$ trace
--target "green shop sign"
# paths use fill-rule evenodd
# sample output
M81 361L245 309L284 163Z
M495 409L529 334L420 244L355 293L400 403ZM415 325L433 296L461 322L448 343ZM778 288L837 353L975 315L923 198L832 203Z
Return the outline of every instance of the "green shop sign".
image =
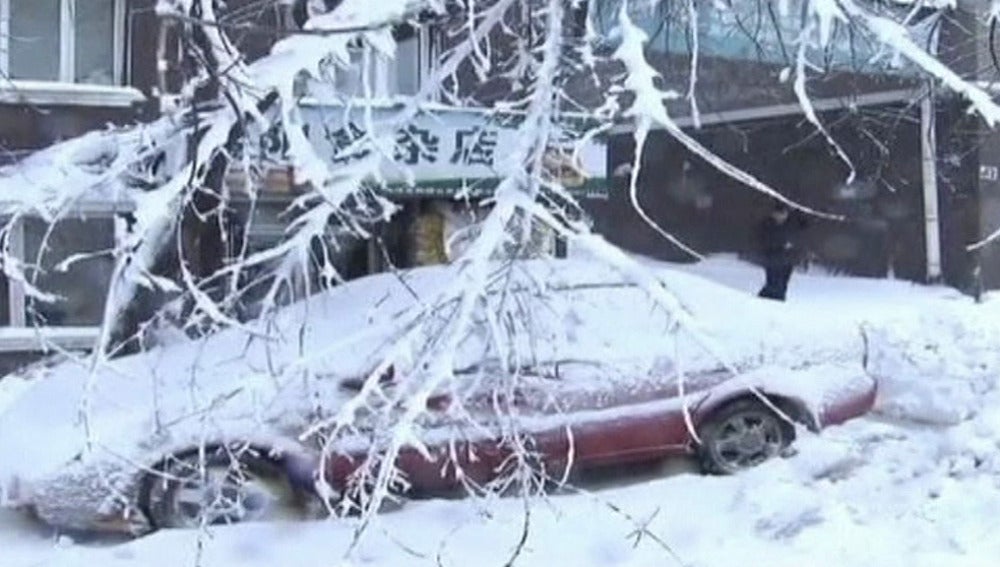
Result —
M512 113L499 114L481 109L459 108L439 106L423 112L395 132L394 154L384 159L380 171L382 191L395 197L478 198L490 196L499 184L504 159L519 142L517 127L523 117ZM368 127L384 131L401 110L397 105L384 105L367 108L306 102L302 105L307 137L332 166L345 165L371 156L371 148L358 148L356 142L365 136ZM562 182L578 198L607 198L606 144L596 139L578 148L569 143L553 152L560 162L559 170L572 171ZM587 127L587 119L567 120L566 129L578 132Z

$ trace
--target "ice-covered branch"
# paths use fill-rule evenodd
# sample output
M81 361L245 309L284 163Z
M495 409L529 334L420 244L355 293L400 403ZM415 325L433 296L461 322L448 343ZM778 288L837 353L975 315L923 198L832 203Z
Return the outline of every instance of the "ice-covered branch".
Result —
M331 419L310 429L306 436L328 429L326 452L336 451L339 434L349 430L363 407L371 410L378 397L387 400L376 407L399 408L400 412L376 411L380 423L378 442L355 477L356 481L350 501L361 503L365 526L382 501L389 496L391 483L397 478L394 464L402 448L410 446L425 454L427 450L414 431L418 418L426 414L431 396L443 388L453 392L462 391L455 384L456 357L461 345L469 337L478 313L490 308L485 295L496 277L494 255L508 239L518 236L509 234L510 225L525 211L523 205L535 199L547 149L553 132L554 110L559 99L550 81L538 81L533 86L527 113L519 129L518 144L499 168L504 177L495 194L493 208L487 216L476 239L455 265L453 282L420 305L421 317L408 319L427 323L415 325L395 341L395 347L367 378L360 392ZM541 17L547 22L545 40L539 49L540 61L526 63L537 77L554 77L562 52L562 0L550 0ZM509 352L504 333L494 321L491 341L500 352ZM514 456L523 456L524 447L517 443L517 431L510 431L504 439L511 439ZM387 392L381 383L385 372L394 369L393 391ZM513 388L504 378L505 372L498 377L505 383L500 387L512 396ZM428 310L445 312L442 319L424 317ZM517 470L526 465L526 458L517 458Z
M838 21L849 17L853 23L872 34L879 44L896 51L932 77L940 81L947 87L964 96L988 125L995 126L1000 122L1000 108L988 93L974 83L963 78L937 58L915 42L904 25L887 17L872 13L870 9L852 0L813 0L814 9L822 29L827 29ZM830 37L821 33L821 37Z

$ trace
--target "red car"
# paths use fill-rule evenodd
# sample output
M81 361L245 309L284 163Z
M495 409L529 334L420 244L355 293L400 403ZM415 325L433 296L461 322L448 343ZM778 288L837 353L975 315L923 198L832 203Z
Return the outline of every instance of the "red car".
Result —
M858 366L829 364L796 369L765 368L740 377L725 369L687 375L683 399L675 380L648 380L649 388L621 389L599 395L571 391L558 392L560 382L573 382L572 376L561 375L556 364L551 374L538 376L539 392L518 392L513 404L533 458L551 478L560 479L571 471L661 460L673 456L697 455L705 472L727 474L757 465L781 452L794 440L796 423L815 431L866 414L874 405L877 383ZM509 443L485 431L465 436L443 423L424 432L424 438L444 440L427 444L430 457L414 448L403 448L396 463L413 491L433 493L468 486L483 486L505 472L513 453ZM341 492L348 485L367 454L361 451L332 452L320 467L330 486ZM472 401L484 425L495 419L490 399ZM809 394L782 386L782 381L808 382ZM447 412L449 398L443 395L430 401L436 411ZM560 403L561 411L554 409L553 397ZM815 395L824 400L817 405Z
M863 370L864 347L854 325L833 320L820 328L811 316L753 298L683 273L667 272L661 276L691 319L676 332L679 313L668 312L610 270L579 262L539 262L522 265L514 286L506 279L502 289L515 291L495 308L516 331L507 348L523 355L516 372L502 370L474 327L456 353L455 377L436 388L412 428L426 453L406 443L394 463L413 493L482 487L510 471L511 439L522 440L533 463L557 482L577 470L695 454L709 472L732 473L777 455L794 439L796 421L814 430L864 414L873 406L877 382ZM353 427L324 440L330 429L304 435L309 426L332 416L372 389L361 387L392 335L388 330L436 294L454 275L446 267L412 271L404 282L390 275L365 278L290 307L258 328L267 340L233 329L202 340L188 340L115 361L92 377L70 362L37 374L16 402L0 413L0 454L21 457L0 460L0 502L29 510L49 523L69 529L144 532L160 527L185 527L260 519L305 508L319 495L328 500L352 495L352 485L368 482L357 474L380 428L373 425L379 416L358 412ZM377 395L389 399L406 387L404 372L384 379ZM90 409L85 425L77 419L82 397ZM705 341L720 348L727 366Z

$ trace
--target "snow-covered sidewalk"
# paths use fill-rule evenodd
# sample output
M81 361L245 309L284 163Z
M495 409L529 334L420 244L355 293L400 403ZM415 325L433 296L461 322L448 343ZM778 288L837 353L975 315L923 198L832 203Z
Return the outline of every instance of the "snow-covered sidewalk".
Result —
M734 565L992 565L1000 554L1000 539L993 536L993 516L1000 507L1000 400L996 389L1000 367L1000 302L993 297L979 305L947 288L920 287L906 283L798 274L792 280L789 303L773 308L801 310L819 325L836 317L871 323L871 366L892 378L882 381L878 415L798 440L798 454L734 477L703 477L685 469L642 474L590 493L560 494L534 506L528 516L518 499L500 499L485 512L471 500L411 502L400 512L386 514L346 560L353 534L351 521L244 525L212 530L209 534L171 530L119 545L74 544L69 538L58 538L6 512L0 512L0 566L183 566L442 565L504 565L516 548L527 518L529 533L517 564L593 566ZM756 291L762 277L753 268L729 259L714 259L685 269L750 293Z

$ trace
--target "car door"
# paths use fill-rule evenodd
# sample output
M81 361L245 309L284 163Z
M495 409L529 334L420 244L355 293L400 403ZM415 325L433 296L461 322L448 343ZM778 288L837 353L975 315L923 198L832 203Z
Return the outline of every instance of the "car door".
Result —
M682 401L678 396L678 385L671 365L662 361L648 368L634 362L617 364L568 361L558 365L559 371L547 379L544 388L535 388L532 395L525 395L522 404L525 425L556 470L571 464L576 467L597 466L654 459L685 450L690 438L685 422Z
M562 289L556 297L546 297L546 305L533 308L534 313L552 313L548 320L535 314L533 322L552 325L547 331L554 340L542 350L551 359L537 365L537 373L525 377L522 388L531 392L523 397L522 420L552 462L591 466L648 460L687 451L691 441L691 429L685 414L701 397L701 393L729 378L729 373L719 368L680 373L674 362L677 336L671 333L673 317L657 305L641 289L626 284L577 282Z

